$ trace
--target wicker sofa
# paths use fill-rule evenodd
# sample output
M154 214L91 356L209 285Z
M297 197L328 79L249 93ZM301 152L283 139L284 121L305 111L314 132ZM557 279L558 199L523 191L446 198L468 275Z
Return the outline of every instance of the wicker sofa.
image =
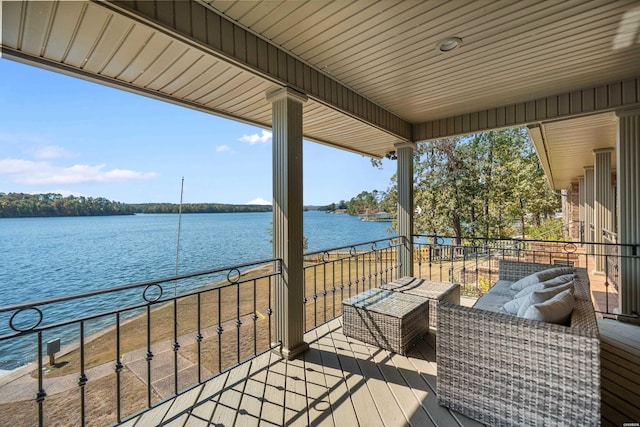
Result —
M490 425L600 425L600 342L594 310L590 299L588 275L584 269L576 269L574 283L575 305L568 326L526 319L511 315L443 302L438 304L437 351L437 391L439 403L483 423ZM501 261L499 279L513 282L534 272L550 268L550 265L507 261Z

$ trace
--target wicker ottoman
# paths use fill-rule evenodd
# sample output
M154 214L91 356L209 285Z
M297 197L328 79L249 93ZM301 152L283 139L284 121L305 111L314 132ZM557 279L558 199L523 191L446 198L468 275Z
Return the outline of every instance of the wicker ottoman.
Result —
M381 286L382 289L392 290L398 292L415 295L430 299L429 324L431 328L437 328L437 308L438 301L444 301L460 305L460 284L455 284L428 280L412 277L403 277L391 282L387 283Z
M344 335L400 354L406 354L407 349L428 332L429 326L427 321L429 313L429 300L419 296L390 291L377 288L372 288L353 297L343 300L342 306Z

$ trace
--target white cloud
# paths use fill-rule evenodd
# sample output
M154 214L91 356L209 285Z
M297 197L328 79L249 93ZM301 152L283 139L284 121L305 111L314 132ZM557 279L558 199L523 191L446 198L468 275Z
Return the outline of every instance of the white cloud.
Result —
M251 145L254 145L260 143L270 143L272 139L272 133L266 130L262 130L260 135L256 134L248 135L244 135L237 140L247 142Z
M226 145L222 145L217 147L216 148L216 152L223 152L230 151L230 147Z
M36 159L45 160L58 158L69 157L73 154L65 149L61 147L53 145L47 145L49 146L44 146L36 149L33 154Z
M0 159L0 174L9 176L13 181L18 183L36 185L49 184L76 184L90 182L104 182L125 181L141 179L147 179L155 177L157 173L151 172L140 172L123 169L104 170L106 165L83 165L79 164L68 167L59 167L45 161L33 161L17 159Z
M257 198L250 201L246 202L247 205L271 205L271 202L265 200L260 197Z

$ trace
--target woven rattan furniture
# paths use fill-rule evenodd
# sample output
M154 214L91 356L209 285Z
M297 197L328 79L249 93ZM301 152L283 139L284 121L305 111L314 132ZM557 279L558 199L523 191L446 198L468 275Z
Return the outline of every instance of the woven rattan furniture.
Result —
M583 426L600 425L600 342L594 310L589 297L589 281L585 269L576 269L575 288L575 307L568 326L525 319L510 315L440 302L438 307L437 358L437 392L439 403L488 425L532 425ZM552 267L544 264L521 263L501 261L499 279L514 281L536 271Z
M343 300L342 306L344 335L400 354L406 354L407 349L428 332L428 320L429 304L426 298L376 288L372 288L350 298Z
M460 285L451 283L428 280L406 276L382 285L381 288L385 289L424 297L429 299L430 308L429 313L429 326L433 328L437 328L437 305L439 301L443 301L460 304Z

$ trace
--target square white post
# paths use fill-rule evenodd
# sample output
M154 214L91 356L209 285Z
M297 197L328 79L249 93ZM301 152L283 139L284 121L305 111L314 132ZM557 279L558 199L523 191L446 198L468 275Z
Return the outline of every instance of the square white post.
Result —
M304 314L303 222L303 121L302 106L308 97L289 88L282 88L267 94L267 100L272 104L273 152L273 256L282 260L282 274L276 277L274 283L275 339L281 342L281 354L290 360L308 349L308 344L303 341L304 327Z

